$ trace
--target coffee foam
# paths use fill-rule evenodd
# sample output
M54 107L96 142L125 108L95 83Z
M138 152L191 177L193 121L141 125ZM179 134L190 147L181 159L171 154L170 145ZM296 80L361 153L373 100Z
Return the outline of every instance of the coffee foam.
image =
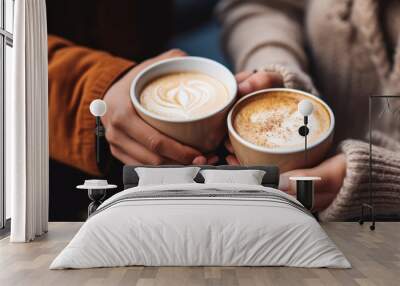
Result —
M245 101L239 107L233 120L233 125L237 133L245 140L258 146L275 149L286 148L294 148L304 146L304 138L299 134L298 130L304 123L304 118L298 111L298 103L305 98L313 102L314 110L312 114L309 118L308 127L311 130L307 137L308 144L312 144L322 137L328 130L330 126L330 117L328 112L325 107L315 100L302 95L289 92L284 92L280 91L256 96Z
M200 117L205 116L223 108L231 98L226 87L219 81L203 73L189 72L181 72L168 74L155 79L145 86L140 96L140 102L143 107L156 114L167 118L176 119L194 119Z

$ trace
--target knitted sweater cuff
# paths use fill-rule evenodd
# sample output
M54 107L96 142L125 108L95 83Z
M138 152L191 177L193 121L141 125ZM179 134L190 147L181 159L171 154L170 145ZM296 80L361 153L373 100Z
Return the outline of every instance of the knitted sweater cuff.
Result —
M359 218L361 214L361 204L369 202L370 197L369 188L369 144L364 142L353 140L346 140L339 145L339 150L345 154L346 158L346 175L342 187L333 202L323 211L318 215L322 221L334 221L349 220ZM400 214L400 155L392 151L377 146L373 146L372 151L372 162L371 185L373 189L372 198L375 208L376 215L381 216L391 216Z
M319 94L308 75L301 71L293 68L292 69L284 65L278 64L270 64L262 68L264 71L271 72L275 72L280 73L283 79L284 87L294 89L303 90L310 93L318 96Z

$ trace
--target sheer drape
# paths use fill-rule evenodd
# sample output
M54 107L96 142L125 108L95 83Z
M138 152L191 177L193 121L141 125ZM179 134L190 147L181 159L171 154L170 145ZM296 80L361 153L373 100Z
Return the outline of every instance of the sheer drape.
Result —
M12 193L11 228L11 242L24 242L32 240L47 231L48 223L48 114L47 34L45 0L17 0L15 4L15 19L14 48L13 48L15 63L13 75L13 92L10 97L6 98L6 164L7 168L6 179L6 187L10 188Z

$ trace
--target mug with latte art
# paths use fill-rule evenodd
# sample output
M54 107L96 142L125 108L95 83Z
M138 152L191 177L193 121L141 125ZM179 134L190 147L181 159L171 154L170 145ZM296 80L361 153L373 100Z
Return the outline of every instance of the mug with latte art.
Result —
M257 91L242 98L234 105L227 118L229 136L236 156L242 165L277 165L282 173L294 169L312 167L321 162L331 146L334 131L335 119L332 111L327 104L315 96L302 91L284 88L276 88ZM314 109L308 120L309 133L307 137L308 143L307 162L305 159L304 148L305 150L304 137L299 134L299 129L304 123L304 116L298 112L298 103L305 99L312 102Z
M131 84L131 98L134 106L140 116L149 124L163 133L183 143L194 147L203 152L211 152L215 150L226 135L226 118L230 108L236 99L237 87L234 75L224 66L214 61L198 57L183 57L164 60L150 66L142 71Z

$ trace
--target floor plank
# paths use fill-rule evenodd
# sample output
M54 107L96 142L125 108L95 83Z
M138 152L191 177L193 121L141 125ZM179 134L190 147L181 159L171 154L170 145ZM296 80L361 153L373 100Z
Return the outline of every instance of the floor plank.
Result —
M399 285L398 276L400 272L400 223L392 222L377 223L377 229L373 232L368 229L368 225L360 226L355 223L329 223L322 225L330 237L344 253L352 264L353 268L348 270L336 269L315 269L271 267L128 267L74 270L65 270L49 271L48 267L57 254L62 250L83 224L75 223L50 223L49 233L28 244L20 243L10 244L8 238L0 240L0 285L5 286L30 285L28 286L43 285L71 286L76 285L125 285L148 286L178 286L182 285L207 286L225 285L230 286L300 285L308 286L331 285L379 286Z

